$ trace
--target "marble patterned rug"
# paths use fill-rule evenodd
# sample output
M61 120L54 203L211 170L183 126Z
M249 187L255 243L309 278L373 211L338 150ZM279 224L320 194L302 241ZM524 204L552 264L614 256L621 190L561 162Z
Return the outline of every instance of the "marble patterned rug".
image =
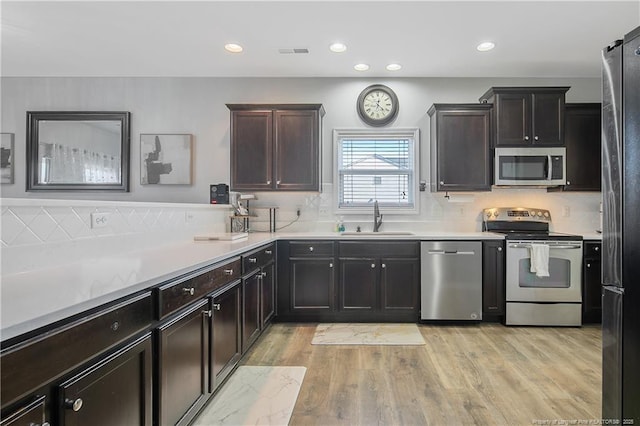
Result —
M301 386L306 372L306 367L239 366L229 379L195 420L192 425L208 426L215 425L288 425Z
M330 323L318 325L312 341L313 345L424 345L425 342L416 324L391 324L349 323Z

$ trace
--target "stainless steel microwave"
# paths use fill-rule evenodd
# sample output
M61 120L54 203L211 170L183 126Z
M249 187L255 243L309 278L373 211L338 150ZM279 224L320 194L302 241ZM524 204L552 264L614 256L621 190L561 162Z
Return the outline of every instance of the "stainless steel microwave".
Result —
M499 186L557 186L566 184L566 147L527 147L525 148L496 148L494 158L494 185Z

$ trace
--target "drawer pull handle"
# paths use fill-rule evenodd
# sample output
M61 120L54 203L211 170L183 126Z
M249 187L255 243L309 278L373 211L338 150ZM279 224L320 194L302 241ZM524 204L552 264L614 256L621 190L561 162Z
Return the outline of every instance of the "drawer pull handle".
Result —
M586 266L588 267L586 268L590 268L591 266L591 265L589 262Z
M272 254L272 251L270 250L265 250L265 254L270 255Z
M375 264L372 263L371 266L371 268L375 268Z
M329 263L329 268L333 268L334 267L333 263Z
M309 249L310 252L313 252L314 251L314 247L312 246L310 246Z
M249 258L249 262L252 263L257 263L257 258Z
M225 275L233 275L233 271L234 273L233 269L225 269L224 271Z
M195 290L192 286L191 288L183 288L183 292L188 294L192 296L195 294Z
M498 247L497 250L498 252L502 252L502 247Z
M203 316L205 316L211 318L212 316L212 310L205 310L203 311L202 312Z
M529 136L525 136L524 139L526 141L530 140L529 139Z
M597 247L594 247L594 251L599 251L599 247L595 246Z
M219 311L221 310L221 305L218 303L214 303L212 306L214 310Z
M384 264L381 264L381 268L386 268L386 264L382 263Z
M83 400L80 398L78 398L74 400L70 399L65 399L65 406L67 409L71 409L75 412L79 412L83 405Z
M261 275L262 277L266 277L267 276L267 272L262 272Z
M116 321L112 323L110 327L112 331L116 331L118 330L120 325L118 321Z

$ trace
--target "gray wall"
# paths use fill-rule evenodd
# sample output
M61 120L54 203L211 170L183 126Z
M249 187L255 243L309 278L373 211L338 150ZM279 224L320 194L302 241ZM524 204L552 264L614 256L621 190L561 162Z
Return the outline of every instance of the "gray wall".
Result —
M229 181L229 112L224 103L322 103L325 108L323 151L323 182L332 182L332 128L365 127L356 114L355 101L361 90L371 83L386 83L397 93L400 104L400 112L392 127L419 127L421 131L421 179L428 181L429 122L426 112L432 103L475 102L491 86L537 85L542 86L572 86L567 95L567 102L599 102L601 97L600 79L539 79L433 78L359 79L347 78L62 78L22 78L2 77L1 82L2 132L15 133L15 184L2 185L1 197L16 197L208 203L208 184ZM131 111L131 192L102 194L88 193L25 193L25 113L30 110L52 111L57 110ZM186 186L140 185L140 133L190 133L194 135L194 184Z

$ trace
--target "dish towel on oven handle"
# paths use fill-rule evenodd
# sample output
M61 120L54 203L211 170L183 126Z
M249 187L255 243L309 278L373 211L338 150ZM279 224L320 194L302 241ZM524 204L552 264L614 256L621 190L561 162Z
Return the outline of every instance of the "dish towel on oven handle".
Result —
M550 276L549 271L549 246L545 244L531 244L530 249L530 260L531 266L530 271L536 274L537 277L546 277Z

